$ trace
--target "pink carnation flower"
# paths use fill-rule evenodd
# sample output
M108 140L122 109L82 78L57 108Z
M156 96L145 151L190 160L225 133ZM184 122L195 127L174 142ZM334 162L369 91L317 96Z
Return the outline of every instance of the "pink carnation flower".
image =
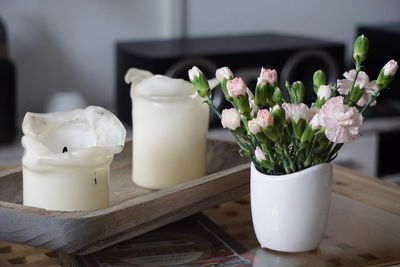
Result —
M227 81L227 87L228 93L230 97L235 98L241 95L246 95L246 91L247 87L244 82L243 79L238 77L231 80Z
M360 88L364 88L364 92L362 96L356 104L361 107L367 104L370 97L377 89L375 81L369 81L369 77L368 76L364 71L360 71L357 77L357 79L355 85L359 87ZM356 72L354 69L344 73L343 75L346 79L337 80L338 90L339 93L343 95L347 95L349 92L356 74ZM376 103L375 101L371 106L375 105Z
M266 109L262 109L258 111L256 119L259 126L260 124L261 128L267 128L267 127L272 125L273 123L273 117L271 113Z
M261 84L275 84L277 81L277 73L275 69L268 69L262 68L261 71L260 76L258 79L258 83Z
M362 123L363 119L357 108L353 107L343 104L344 98L341 96L330 98L327 102L326 102L318 113L319 124L325 127L325 134L328 139L329 140L335 143L349 143L355 140L359 135L359 129Z

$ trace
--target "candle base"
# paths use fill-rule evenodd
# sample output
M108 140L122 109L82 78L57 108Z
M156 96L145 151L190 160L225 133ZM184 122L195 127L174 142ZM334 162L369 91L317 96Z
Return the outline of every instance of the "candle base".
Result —
M60 169L52 171L41 172L33 171L23 166L23 204L29 206L41 208L49 210L70 211L84 211L105 208L108 206L109 198L109 167L92 168Z

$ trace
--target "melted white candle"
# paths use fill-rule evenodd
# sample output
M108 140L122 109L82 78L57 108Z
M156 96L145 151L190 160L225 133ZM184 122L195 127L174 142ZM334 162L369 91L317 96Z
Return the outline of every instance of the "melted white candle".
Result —
M207 105L202 103L202 99L198 95L191 84L181 79L173 79L159 75L154 76L136 69L137 76L131 68L126 78L129 83L130 78L138 84L132 84L131 94L133 105L132 113L133 121L133 181L139 186L155 189L159 189L182 183L205 175L207 134L209 110Z
M98 209L107 207L109 199L109 167L115 153L119 153L123 149L126 133L122 124L112 113L100 107L91 106L83 110L42 114L26 113L22 126L24 134L22 144L25 149L23 160L23 199L24 205L38 207L51 210L78 211ZM65 147L67 151L63 153Z

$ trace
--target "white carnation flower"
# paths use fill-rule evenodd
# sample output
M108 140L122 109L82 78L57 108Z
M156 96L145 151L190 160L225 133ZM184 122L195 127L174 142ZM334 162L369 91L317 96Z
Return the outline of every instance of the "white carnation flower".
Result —
M241 122L241 118L240 114L236 109L232 108L230 109L224 109L222 112L222 121L221 121L223 128L227 128L231 130L235 130L239 127L240 127Z
M286 116L286 119L290 119L296 123L301 119L307 120L307 113L309 109L308 106L303 103L298 104L284 103L282 105L283 109L284 108Z

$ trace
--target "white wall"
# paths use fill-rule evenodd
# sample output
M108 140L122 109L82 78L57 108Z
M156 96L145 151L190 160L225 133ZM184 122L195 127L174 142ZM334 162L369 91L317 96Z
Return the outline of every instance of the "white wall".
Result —
M17 0L0 0L0 15L8 28L11 50L11 56L18 68L18 94L20 117L27 111L40 112L54 90L73 88L82 92L89 104L95 104L109 107L114 104L114 45L117 40L151 39L169 37L174 34L173 24L163 23L164 19L170 19L165 14L164 9L167 2L159 3L163 0L134 1L128 0L109 1L105 0L31 0L27 1Z
M11 55L18 68L18 88L19 112L21 117L26 111L40 112L54 90L72 88L81 91L90 104L102 105L109 108L114 104L115 83L114 78L114 45L117 40L131 40L178 37L183 27L178 26L181 0L67 0L0 0L0 15L4 20L9 30L11 50ZM222 35L273 31L308 35L338 40L351 44L356 25L360 23L379 23L400 20L400 1L392 0L267 0L187 0L187 36Z
M252 0L248 1L242 0L189 0L188 21L188 34L192 36L233 34L266 32L270 31L306 35L341 41L351 46L352 44L357 25L364 23L376 24L396 21L400 23L400 1L396 0Z

